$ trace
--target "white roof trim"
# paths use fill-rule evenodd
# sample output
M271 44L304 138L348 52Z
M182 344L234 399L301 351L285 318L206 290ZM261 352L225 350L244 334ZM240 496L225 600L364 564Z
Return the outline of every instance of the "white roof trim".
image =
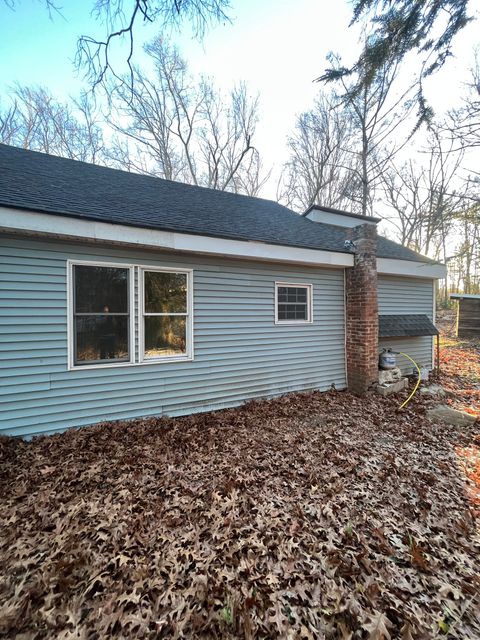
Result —
M181 251L228 257L335 267L348 267L353 266L354 255L344 253L271 244L254 241L244 241L173 232L100 222L58 215L0 207L0 229L13 232L46 236L61 239L72 239L80 241L98 241L175 251Z
M263 243L256 241L244 241L165 231L95 221L39 212L0 207L0 229L6 232L21 233L28 235L39 235L52 238L102 242L138 247L156 248L163 250L199 253L205 255L226 256L235 258L344 268L354 266L354 254ZM444 265L385 258L377 258L378 273L426 278L445 278L446 270Z
M348 228L352 228L364 224L370 224L375 226L377 224L377 220L365 216L363 220L356 216L355 217L349 216L346 212L345 214L322 210L320 209L313 209L306 214L304 217L312 221Z
M390 275L396 275L434 279L441 279L446 277L446 269L445 265L434 263L430 263L388 258L377 258L377 270L379 274Z

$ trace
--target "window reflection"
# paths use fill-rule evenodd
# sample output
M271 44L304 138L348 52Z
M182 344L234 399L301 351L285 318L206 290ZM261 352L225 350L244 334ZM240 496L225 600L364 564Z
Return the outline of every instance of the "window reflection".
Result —
M177 273L146 271L144 275L145 281L145 313L158 313L162 314L171 313L187 313L187 299L186 295L187 287L187 275L182 273Z
M75 279L75 313L102 313L107 306L109 313L128 313L128 278L129 270L125 268L77 265L74 267Z
M186 318L182 316L147 316L145 319L145 358L155 358L176 355L181 355L186 353Z
M129 333L130 322L129 311L129 270L125 268L79 265L75 265L73 269L74 287L74 333L75 343L74 360L75 364L88 364L130 361Z
M99 316L80 316L75 318L76 346L76 363L92 363L104 361L129 361L128 336L128 318L124 316L97 315Z

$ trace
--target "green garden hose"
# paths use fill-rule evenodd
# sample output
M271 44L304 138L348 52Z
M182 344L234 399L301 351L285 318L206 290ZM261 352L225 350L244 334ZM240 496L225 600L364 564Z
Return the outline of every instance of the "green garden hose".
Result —
M412 362L416 369L418 373L418 377L417 382L413 390L406 400L398 409L398 411L399 411L405 407L411 399L417 390L420 384L421 378L421 374L420 369L415 361L407 354L402 352L397 352L401 355L405 357Z

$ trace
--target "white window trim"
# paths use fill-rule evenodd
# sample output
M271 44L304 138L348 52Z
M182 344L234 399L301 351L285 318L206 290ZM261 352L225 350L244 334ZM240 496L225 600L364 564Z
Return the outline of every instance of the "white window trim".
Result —
M151 364L171 362L184 362L193 361L194 357L193 348L193 269L187 269L141 265L138 271L138 330L139 342L138 346L139 352L139 364ZM186 325L186 354L164 356L156 358L145 358L145 340L144 323L145 311L144 288L144 277L146 271L151 271L171 273L179 273L186 274L187 278L187 304Z
M302 283L275 281L275 325L283 325L281 326L289 325L296 326L313 324L313 284L301 282ZM307 302L308 320L278 320L278 287L288 287L307 288Z
M135 362L135 314L134 297L135 293L134 272L134 266L130 264L113 262L73 260L67 260L67 332L68 354L68 370L82 370L106 368L132 366ZM75 364L74 341L74 307L73 266L84 266L111 267L127 269L129 273L129 282L128 286L129 298L129 348L130 360L123 362L112 362L89 364Z
M132 263L114 262L98 260L66 260L67 279L67 370L75 371L151 365L176 362L188 362L194 360L193 279L193 269L187 269ZM114 362L79 365L74 363L73 290L73 265L98 266L127 268L129 272L129 302L130 324L129 338L131 347L130 352L130 360L125 362ZM187 297L188 305L187 328L187 355L177 356L171 356L155 359L143 359L143 287L141 282L144 270L153 270L181 273L187 273ZM138 308L135 307L135 285L137 285L138 297ZM138 329L138 344L136 344L136 325Z

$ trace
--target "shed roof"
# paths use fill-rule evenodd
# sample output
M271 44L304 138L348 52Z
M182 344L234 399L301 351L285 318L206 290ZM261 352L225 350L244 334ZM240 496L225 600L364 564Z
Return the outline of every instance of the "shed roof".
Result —
M109 168L0 144L0 205L20 209L136 227L249 241L257 241L280 245L348 253L344 246L348 230L331 225L312 221L273 201L205 188ZM378 257L433 263L430 259L383 237L378 238Z
M379 337L383 338L388 337L421 336L431 336L439 334L438 330L426 314L396 314L394 315L379 315Z
M450 294L450 299L456 299L460 300L465 299L480 300L480 294L469 294L454 293Z

